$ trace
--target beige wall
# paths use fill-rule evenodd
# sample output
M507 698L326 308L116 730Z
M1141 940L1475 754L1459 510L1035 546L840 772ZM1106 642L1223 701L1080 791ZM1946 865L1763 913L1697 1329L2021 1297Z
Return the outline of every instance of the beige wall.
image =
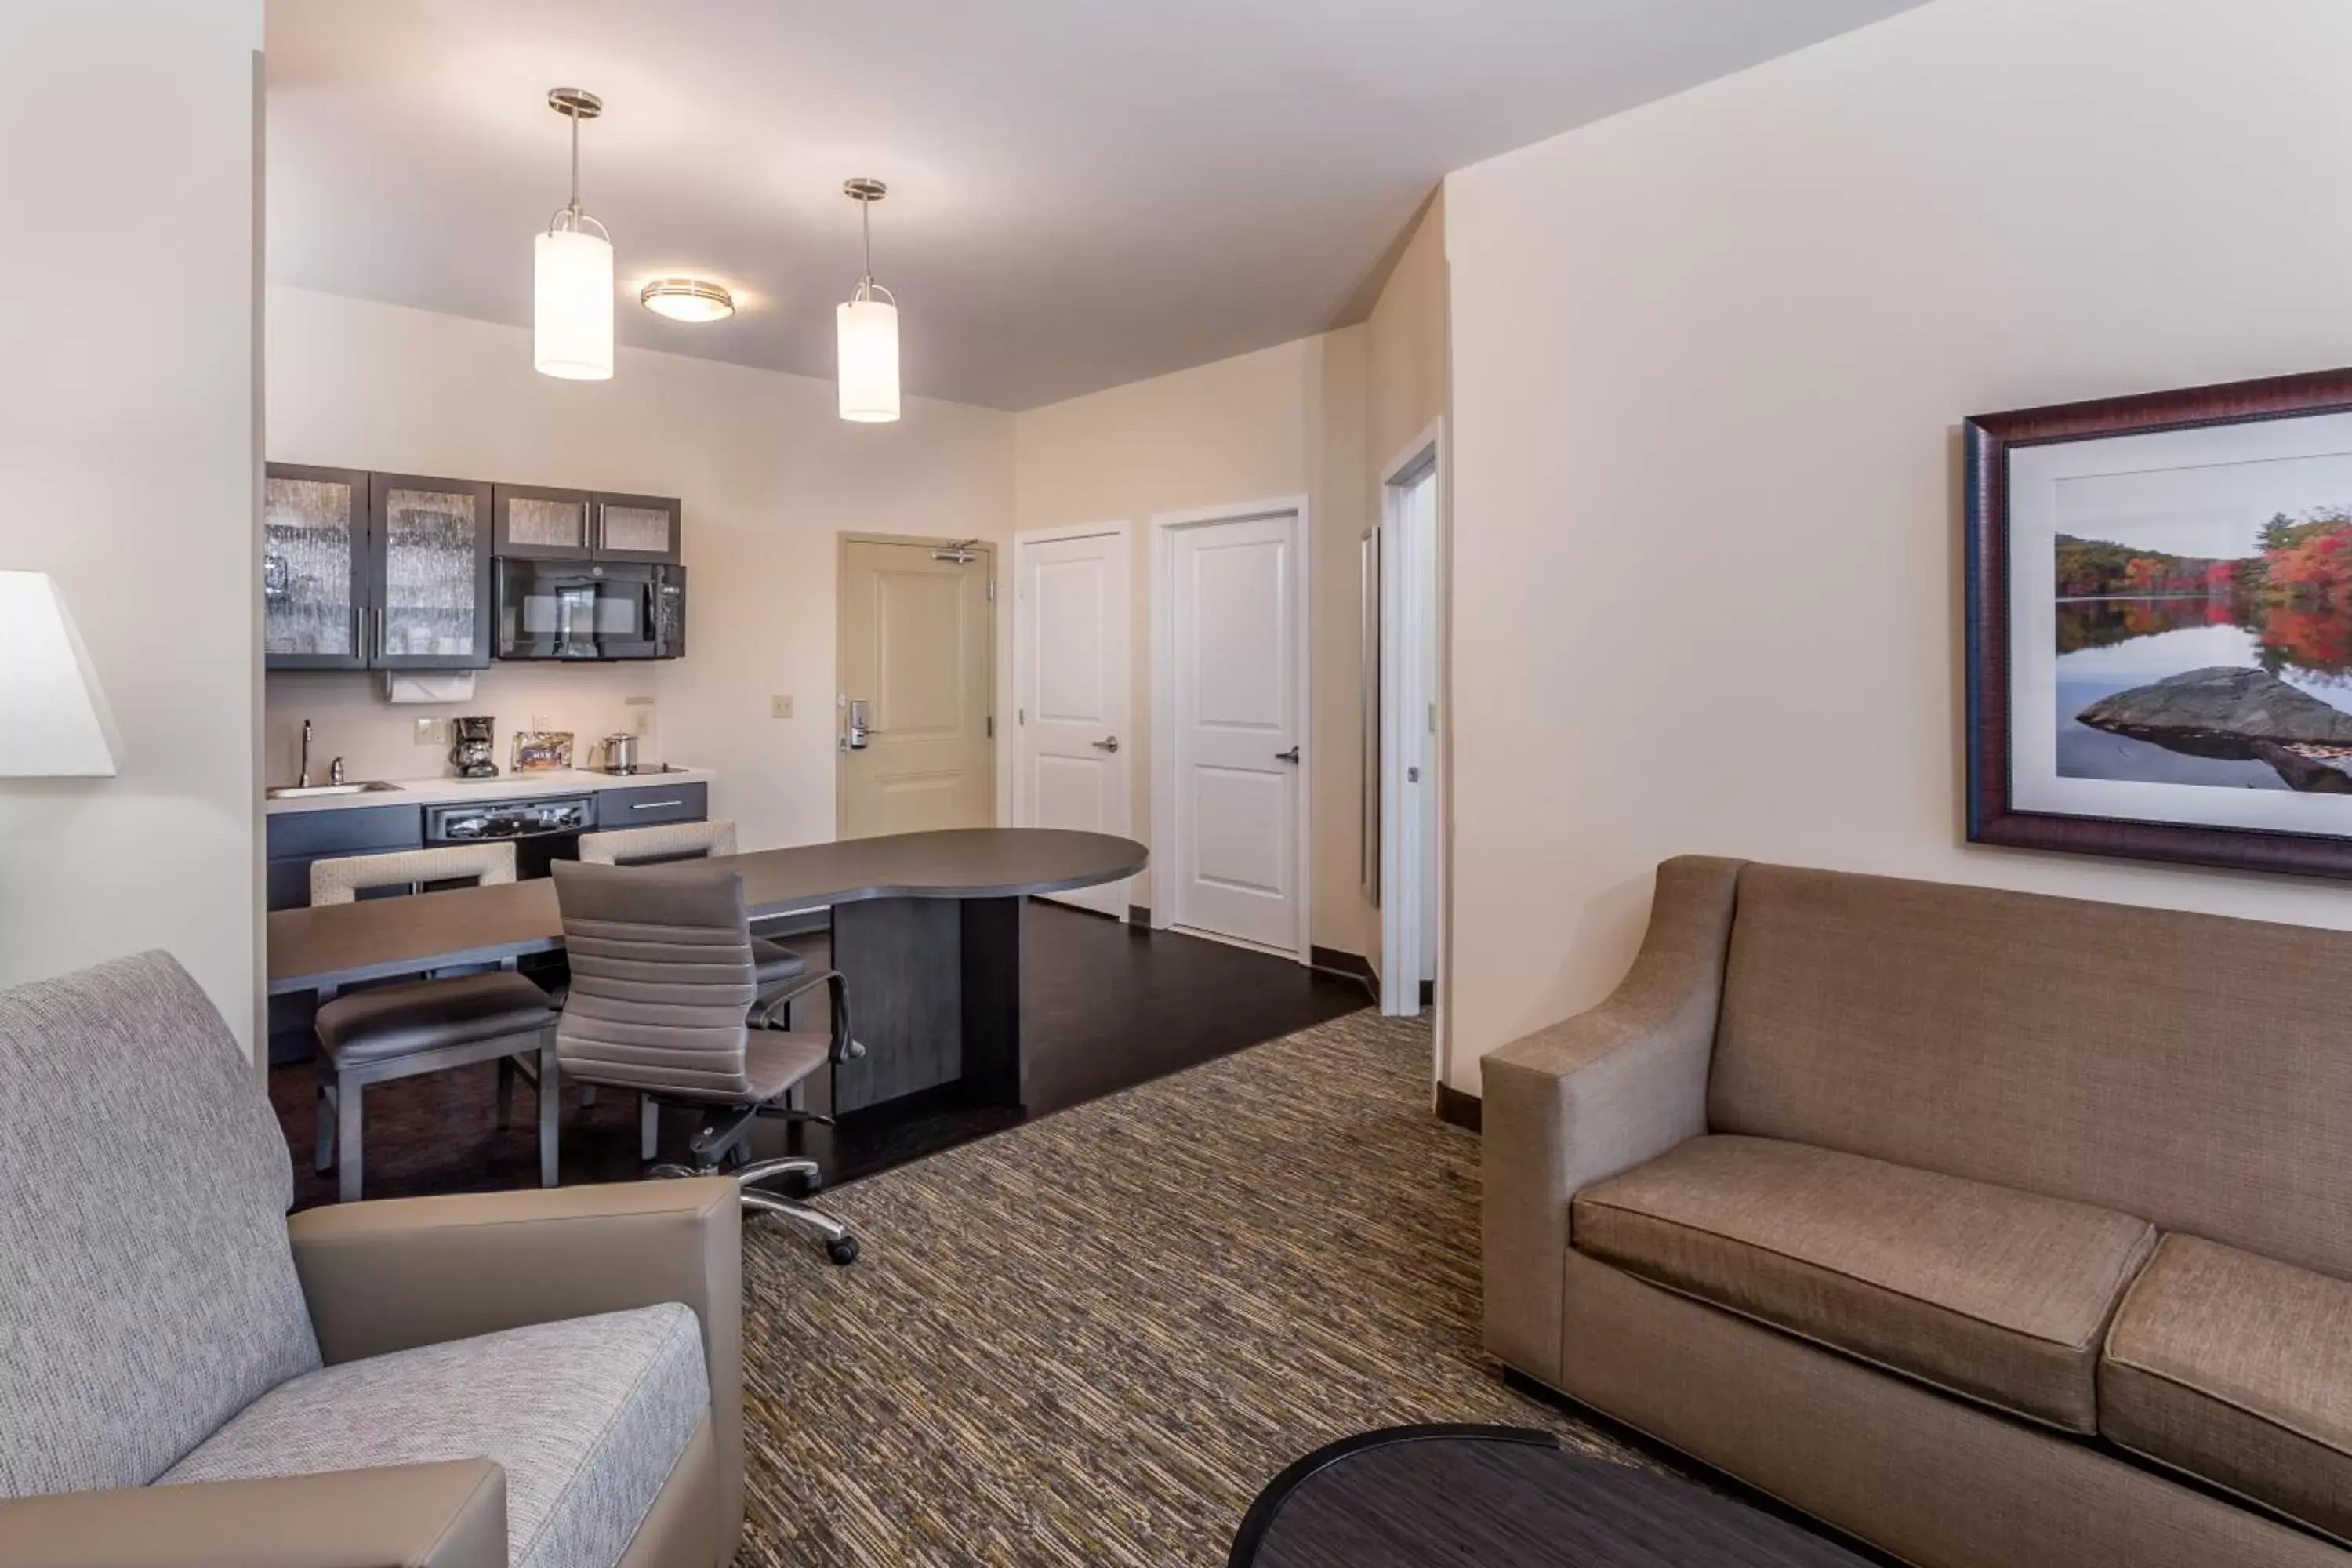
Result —
M2014 887L2336 927L2352 926L2352 899L2342 886L1965 847L1958 839L1958 423L1969 413L2339 365L2352 355L2352 206L2336 198L2352 158L2341 66L2352 54L2352 10L2336 0L1948 0L1452 176L1447 189L1456 428L1454 1082L1475 1089L1478 1053L1594 1002L1621 975L1644 918L1656 858L1695 850Z
M0 566L53 573L78 623L121 731L120 775L98 781L0 781L0 983L37 977L151 946L169 950L195 975L248 1047L257 1032L259 883L255 746L258 543L255 514L259 0L189 6L175 0L91 0L69 5L15 5L0 24L0 180L12 241L0 250Z
M1357 870L1357 541L1366 522L1365 329L1359 325L1014 416L1013 516L1022 531L1118 521L1129 524L1133 569L1132 821L1138 839L1150 839L1150 555L1152 515L1304 493L1310 515L1312 941L1350 953L1370 952L1376 942L1373 916L1359 890ZM1149 873L1130 886L1135 902L1151 902Z
M1367 421L1370 486L1380 486L1399 458L1450 409L1448 300L1444 198L1441 188L1421 216L1366 323Z
M367 674L281 674L268 677L268 772L290 777L301 719L315 721L314 766L340 752L355 777L438 773L442 753L413 744L413 717L480 711L498 716L503 767L511 732L541 715L585 740L625 726L629 696L655 697L660 755L718 769L712 812L736 819L746 848L831 839L835 829L834 683L838 532L847 531L1001 540L1008 534L1013 483L1012 416L959 405L909 398L903 424L872 427L840 421L831 383L625 347L610 383L562 382L532 372L529 331L278 287L269 289L268 454L279 460L680 496L684 503L690 643L682 661L591 668L500 665L479 676L475 702L443 707L388 707ZM771 719L770 697L793 696L795 718ZM1009 616L999 616L1000 676L1008 666Z

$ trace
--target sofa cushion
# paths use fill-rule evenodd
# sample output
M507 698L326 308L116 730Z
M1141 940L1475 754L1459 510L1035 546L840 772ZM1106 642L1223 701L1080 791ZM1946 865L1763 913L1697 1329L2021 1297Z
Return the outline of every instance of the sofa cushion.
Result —
M666 1305L520 1328L331 1366L288 1383L248 1407L161 1479L164 1484L289 1476L445 1459L487 1458L499 1464L507 1478L509 1560L513 1568L613 1568L710 1407L698 1326L690 1309Z
M2098 1372L2100 1430L2116 1444L2271 1508L2341 1540L2352 1541L2352 1284L2187 1236L2168 1236L2129 1291L2109 1333Z
M1796 1143L1735 1136L1688 1140L1661 1158L1576 1194L1571 1211L1572 1247L1647 1279L1950 1391L2073 1432L2095 1431L2095 1362L2110 1314L2157 1240L2147 1222L2114 1212Z
M319 1351L288 1243L285 1216L292 1194L288 1146L252 1067L202 988L169 957L157 952L0 992L0 1498L146 1485L255 1398L320 1364Z
M1802 1142L2142 1215L2165 1231L2199 1235L2298 1266L2352 1278L2352 1162L2342 1158L2343 1131L2352 1114L2352 1052L2343 1048L2344 1019L2352 1010L2352 933L2021 893L1750 864L1741 869L1708 1094L1708 1130Z

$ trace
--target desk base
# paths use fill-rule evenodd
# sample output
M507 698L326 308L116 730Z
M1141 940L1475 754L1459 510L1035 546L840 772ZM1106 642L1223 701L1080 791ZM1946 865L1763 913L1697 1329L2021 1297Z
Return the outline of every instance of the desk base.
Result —
M961 1084L975 1103L1019 1107L1026 1101L1025 1059L1021 1047L1022 931L1024 900L1018 896L983 899L873 899L833 906L833 963L846 979L855 1037L867 1048L864 1058L834 1067L833 1107L836 1115L950 1083Z

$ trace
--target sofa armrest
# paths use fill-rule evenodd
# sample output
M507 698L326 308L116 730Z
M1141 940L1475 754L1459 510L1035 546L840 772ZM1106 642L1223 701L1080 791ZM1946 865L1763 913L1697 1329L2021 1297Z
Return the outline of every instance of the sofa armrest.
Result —
M1496 1356L1524 1372L1557 1384L1560 1363L1563 1277L1570 1237L1570 1200L1577 1190L1652 1159L1706 1129L1706 1084L1740 862L1687 856L1661 863L1647 932L1630 973L1602 1005L1502 1047L1483 1058L1483 1264L1486 1347Z
M720 1539L731 1553L742 1520L740 1203L733 1179L714 1177L358 1203L304 1211L288 1221L292 1252L325 1361L333 1363L536 1323L671 1302L692 1308L701 1327L719 1471Z
M0 1500L0 1561L15 1568L507 1568L506 1478L496 1464L479 1458L270 1479L147 1487Z

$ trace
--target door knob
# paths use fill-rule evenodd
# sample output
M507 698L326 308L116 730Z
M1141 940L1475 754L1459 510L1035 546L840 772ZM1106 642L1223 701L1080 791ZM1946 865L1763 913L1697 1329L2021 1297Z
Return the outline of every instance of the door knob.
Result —
M1276 761L1296 763L1300 761L1301 751L1299 746L1294 745L1287 750L1276 754Z
M1116 735L1091 742L1093 748L1115 754L1119 749L1119 742Z

